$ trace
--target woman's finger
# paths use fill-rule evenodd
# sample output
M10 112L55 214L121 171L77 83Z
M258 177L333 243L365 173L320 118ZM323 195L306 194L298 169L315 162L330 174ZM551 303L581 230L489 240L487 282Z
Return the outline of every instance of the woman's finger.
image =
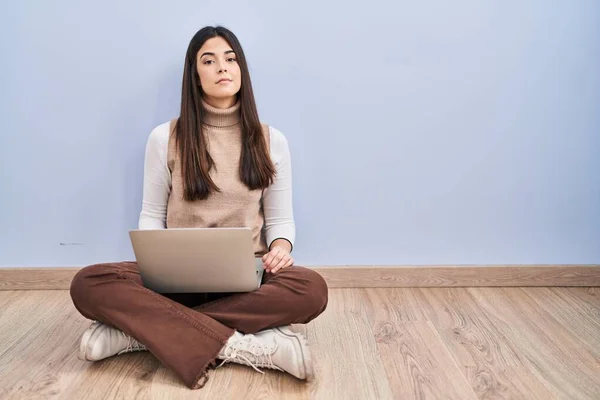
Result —
M264 260L265 269L270 270L272 267L272 265L275 255L279 253L280 249L277 247L267 253L265 261Z
M282 258L275 268L273 268L272 272L274 273L285 267L289 266L289 263L291 259L291 257L287 256Z

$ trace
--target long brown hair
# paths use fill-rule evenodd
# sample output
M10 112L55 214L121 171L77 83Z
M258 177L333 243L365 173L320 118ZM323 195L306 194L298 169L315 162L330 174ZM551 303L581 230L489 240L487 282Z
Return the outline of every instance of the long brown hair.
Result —
M250 190L263 189L269 186L273 181L275 169L270 157L258 114L245 55L238 39L230 30L220 26L207 26L198 31L190 41L186 54L183 78L181 108L180 115L175 127L175 136L181 161L182 176L184 191L184 200L189 201L206 199L212 191L221 191L208 174L214 163L207 149L205 136L202 131L202 124L204 112L201 102L203 93L196 67L196 57L200 49L207 40L218 36L223 37L235 52L241 73L242 82L237 96L240 103L240 118L242 137L242 149L240 157L240 179Z

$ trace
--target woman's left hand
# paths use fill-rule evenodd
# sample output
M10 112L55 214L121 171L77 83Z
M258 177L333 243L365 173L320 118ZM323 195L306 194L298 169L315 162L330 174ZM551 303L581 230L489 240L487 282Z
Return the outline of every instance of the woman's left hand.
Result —
M262 259L266 272L275 273L284 268L289 267L293 265L294 261L290 255L289 251L282 247L278 246L274 246L271 250L262 257Z

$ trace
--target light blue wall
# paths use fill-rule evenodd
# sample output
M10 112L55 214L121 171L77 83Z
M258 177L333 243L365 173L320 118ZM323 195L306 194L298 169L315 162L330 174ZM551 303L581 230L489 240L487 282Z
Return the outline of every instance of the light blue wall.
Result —
M345 1L240 1L218 2L184 1L22 1L3 2L0 11L0 68L1 166L0 266L74 266L133 258L127 231L136 227L140 209L144 147L151 128L177 115L184 54L191 36L204 24L225 24L238 35L247 53L261 117L287 135L293 155L294 199L298 231L295 258L300 263L312 265L391 264L599 263L600 255L600 3L596 1L371 1L349 6Z

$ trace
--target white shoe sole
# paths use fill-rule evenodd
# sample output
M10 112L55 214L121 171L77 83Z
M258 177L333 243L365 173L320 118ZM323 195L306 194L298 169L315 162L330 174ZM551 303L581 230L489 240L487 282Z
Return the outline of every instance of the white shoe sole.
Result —
M305 375L305 379L308 381L314 380L315 375L311 355L308 344L307 339L300 333L293 332L288 326L273 328L285 336L295 338L298 342L300 346L300 350L302 354L303 359L303 363Z
M94 334L101 326L101 323L95 322L90 325L90 327L83 333L79 349L78 356L79 359L85 361L95 361L88 358L87 357L88 344L89 344L91 339Z

